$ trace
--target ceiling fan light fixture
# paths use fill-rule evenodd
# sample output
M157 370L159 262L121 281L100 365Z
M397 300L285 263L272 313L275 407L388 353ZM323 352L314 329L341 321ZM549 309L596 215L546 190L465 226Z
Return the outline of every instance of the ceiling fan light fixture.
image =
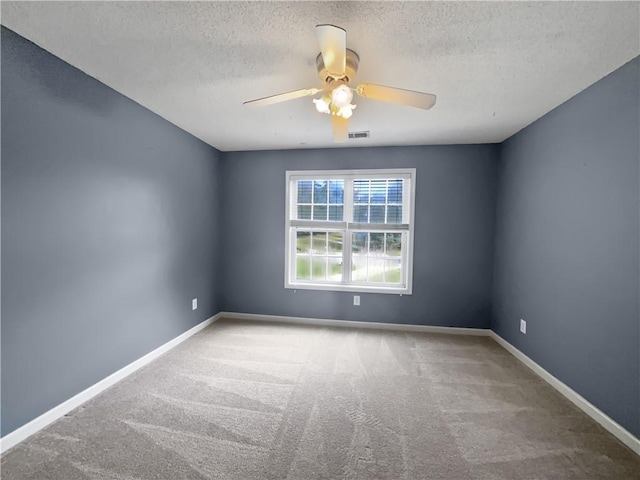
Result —
M348 119L352 116L353 112L353 109L355 109L356 105L349 104L340 108L339 112L338 110L338 115L346 119Z
M318 99L313 99L313 103L314 103L317 111L321 113L324 113L329 114L330 112L329 106L330 104L327 97L323 97Z
M346 84L342 84L335 88L334 88L331 94L331 101L336 107L341 108L346 106L350 104L353 98L353 93L351 89Z
M351 117L356 105L348 103L345 105L340 106L335 103L332 95L325 95L320 98L316 98L312 100L318 113L322 113L339 116L345 119L347 119Z

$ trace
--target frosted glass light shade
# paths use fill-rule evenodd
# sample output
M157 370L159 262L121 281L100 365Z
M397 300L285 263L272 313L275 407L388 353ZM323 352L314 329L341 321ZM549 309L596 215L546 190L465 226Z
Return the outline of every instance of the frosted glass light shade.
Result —
M332 104L339 108L346 106L350 104L353 97L353 93L349 87L343 84L335 88L332 92Z
M353 110L355 107L355 105L347 105L339 109L338 115L339 115L346 119L350 118L352 116Z
M314 102L317 111L321 113L330 113L329 107L329 103L323 98L319 98L321 99L313 99L313 104Z

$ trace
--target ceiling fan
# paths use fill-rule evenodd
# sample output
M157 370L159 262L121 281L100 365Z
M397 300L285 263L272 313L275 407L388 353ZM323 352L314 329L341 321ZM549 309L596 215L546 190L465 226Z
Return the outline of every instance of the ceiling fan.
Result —
M359 63L359 57L355 51L346 48L346 30L336 26L327 24L316 26L316 32L321 51L316 58L316 64L319 77L326 84L318 88L307 88L248 101L244 105L264 106L303 97L320 95L312 100L318 112L330 114L332 122L334 142L343 142L347 140L348 134L348 122L356 106L351 103L354 91L362 97L429 110L436 102L436 96L432 94L379 85L367 83L361 83L355 88L349 87L349 83L356 75Z

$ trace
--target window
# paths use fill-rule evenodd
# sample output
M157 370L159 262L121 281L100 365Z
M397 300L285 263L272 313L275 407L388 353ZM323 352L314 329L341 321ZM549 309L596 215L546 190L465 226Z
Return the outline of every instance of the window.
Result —
M379 170L317 171L286 172L287 197L286 208L285 288L411 294L415 176L415 169Z

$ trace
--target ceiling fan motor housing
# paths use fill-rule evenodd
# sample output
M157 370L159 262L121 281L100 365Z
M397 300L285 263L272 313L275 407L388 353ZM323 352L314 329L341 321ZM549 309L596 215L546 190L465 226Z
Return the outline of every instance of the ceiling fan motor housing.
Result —
M354 79L357 73L359 62L359 56L352 50L346 48L346 66L344 75L339 75L337 76L326 69L323 58L321 53L317 56L316 61L318 75L323 82L328 83L335 80L344 80L347 84Z

